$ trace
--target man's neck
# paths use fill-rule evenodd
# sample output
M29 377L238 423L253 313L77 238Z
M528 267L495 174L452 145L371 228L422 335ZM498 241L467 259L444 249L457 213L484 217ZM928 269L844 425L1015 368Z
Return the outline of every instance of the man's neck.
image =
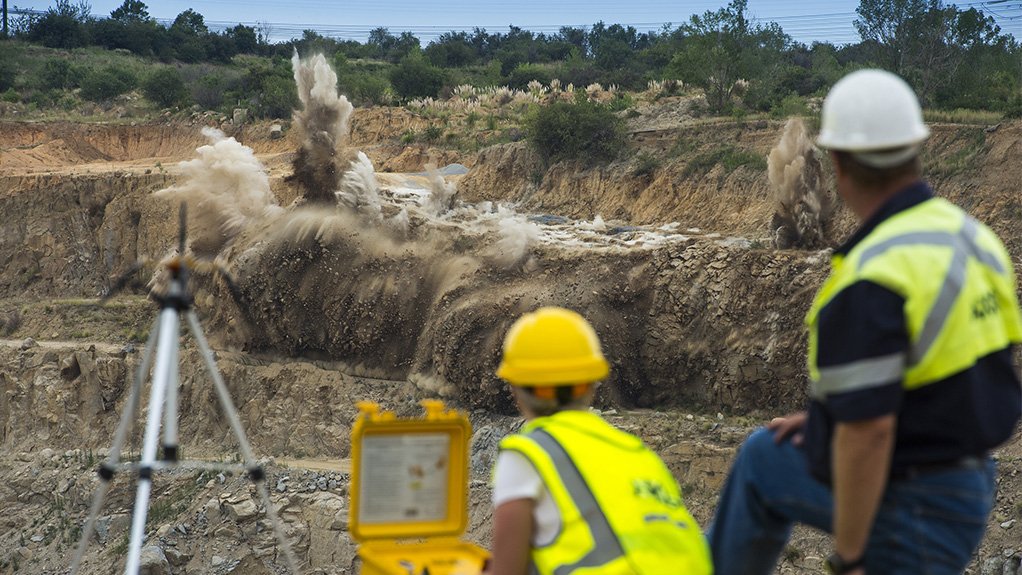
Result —
M907 187L919 181L919 177L913 175L890 182L878 187L856 189L852 197L846 198L846 202L861 224L866 222L889 200Z

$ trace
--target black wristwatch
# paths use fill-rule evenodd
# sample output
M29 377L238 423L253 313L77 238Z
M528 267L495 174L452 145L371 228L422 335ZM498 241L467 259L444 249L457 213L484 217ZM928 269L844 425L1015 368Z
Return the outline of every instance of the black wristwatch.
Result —
M827 572L833 575L842 575L860 568L864 565L864 554L852 561L845 560L842 556L835 552L830 555L826 561Z

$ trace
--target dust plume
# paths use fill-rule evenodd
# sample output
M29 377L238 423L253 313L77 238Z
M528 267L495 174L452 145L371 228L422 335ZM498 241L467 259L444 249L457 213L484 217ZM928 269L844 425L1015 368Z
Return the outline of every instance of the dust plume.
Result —
M530 249L537 241L540 235L540 228L535 224L530 222L523 216L517 214L501 206L497 212L501 216L498 225L499 238L493 247L491 260L500 267L511 268L523 262Z
M425 206L429 213L436 216L440 216L449 211L453 208L457 191L457 187L455 182L447 182L433 164L426 166L430 189L430 193L426 200Z
M308 59L300 59L296 50L291 61L302 109L295 111L293 117L302 144L293 162L293 178L300 183L306 202L333 204L341 173L338 151L346 142L353 107L346 97L337 93L337 76L323 55L317 54Z
M271 193L268 175L250 148L212 128L203 128L202 133L210 143L196 149L197 158L179 163L182 182L160 191L155 195L186 202L188 206L188 237L190 250L199 257L214 257L253 221L279 214L281 210Z
M407 238L411 226L410 216L407 207L402 207L399 212L387 221L390 228L396 237L403 239Z
M374 222L379 222L382 218L382 208L379 196L379 186L371 160L361 150L357 155L356 159L351 162L349 168L343 175L340 182L340 188L335 194L338 202Z
M776 201L775 210L771 223L776 247L814 249L824 247L827 241L826 232L833 210L833 199L824 186L822 166L818 153L810 139L803 121L798 118L790 118L786 125L780 141L771 151L768 157L768 176Z

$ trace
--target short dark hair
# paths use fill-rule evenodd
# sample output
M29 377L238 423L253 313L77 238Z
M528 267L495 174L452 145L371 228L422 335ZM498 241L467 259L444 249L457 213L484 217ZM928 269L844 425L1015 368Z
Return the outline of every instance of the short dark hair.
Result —
M915 156L902 164L887 168L878 168L866 165L856 159L852 153L845 151L834 151L835 157L843 172L847 173L854 183L860 186L872 188L881 186L889 182L901 179L907 176L920 176L922 171L919 156Z

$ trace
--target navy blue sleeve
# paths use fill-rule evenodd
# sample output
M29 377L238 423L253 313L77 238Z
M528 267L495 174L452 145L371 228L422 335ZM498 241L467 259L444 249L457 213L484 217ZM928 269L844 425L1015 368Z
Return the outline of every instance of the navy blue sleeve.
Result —
M847 366L853 368L857 362L900 354L907 355L909 347L904 312L904 298L891 290L870 281L859 281L843 290L820 311L818 330L817 366L822 370ZM875 418L899 411L903 392L901 375L848 391L836 392L827 395L824 404L831 417L837 421L851 421Z

